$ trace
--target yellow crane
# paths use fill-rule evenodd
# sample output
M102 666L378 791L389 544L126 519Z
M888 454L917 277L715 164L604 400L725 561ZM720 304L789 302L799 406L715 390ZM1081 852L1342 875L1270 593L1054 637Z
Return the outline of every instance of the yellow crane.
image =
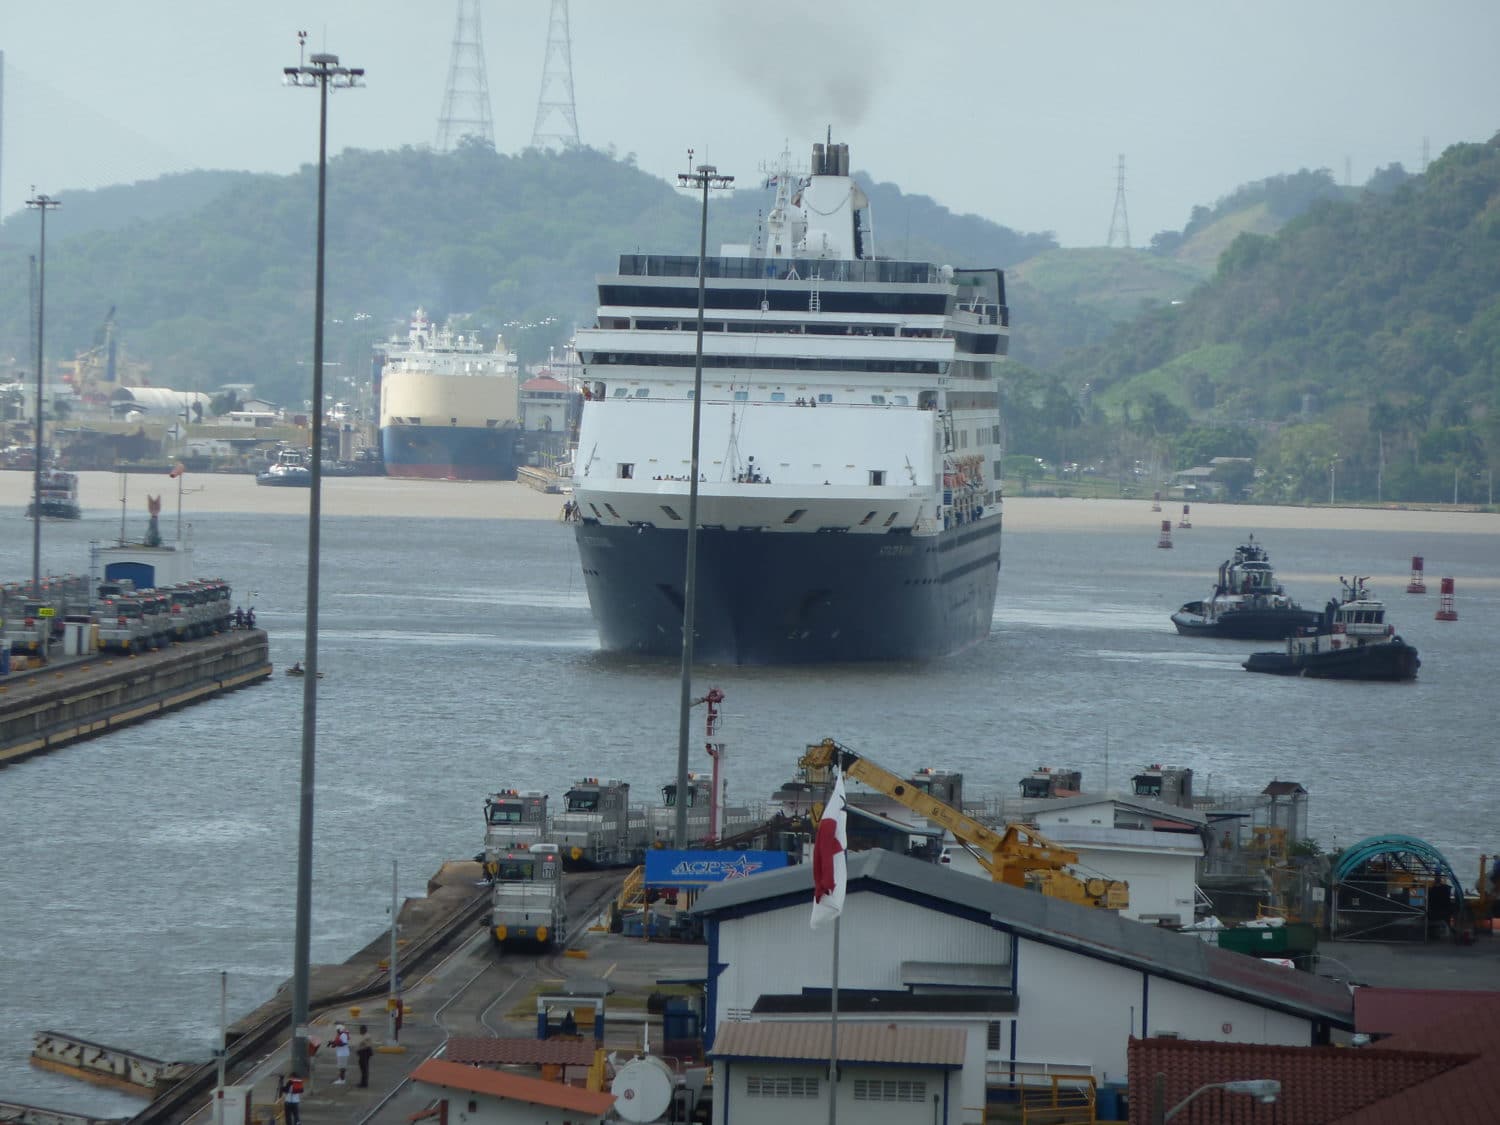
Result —
M925 818L948 829L958 841L969 849L995 881L1019 888L1033 888L1050 897L1117 911L1128 906L1128 883L1099 876L1080 876L1071 869L1080 862L1077 854L1054 843L1029 825L1011 822L1000 832L969 816L894 773L828 738L808 748L798 763L810 782L827 780L829 770L836 766L846 775L890 797Z

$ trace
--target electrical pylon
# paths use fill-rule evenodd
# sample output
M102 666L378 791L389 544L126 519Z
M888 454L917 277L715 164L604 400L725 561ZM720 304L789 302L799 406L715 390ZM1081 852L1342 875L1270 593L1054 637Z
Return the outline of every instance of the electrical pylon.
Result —
M491 106L482 41L479 0L459 0L448 75L442 110L439 118L436 147L439 152L447 152L464 137L471 137L494 148L494 136Z
M1125 180L1125 155L1119 154L1117 164L1117 191L1106 246L1111 247L1116 246L1116 239L1120 238L1120 245L1127 249L1131 247L1131 243L1126 203Z
M531 146L537 148L574 148L580 144L577 122L571 63L571 44L567 0L551 0L548 35L541 86Z

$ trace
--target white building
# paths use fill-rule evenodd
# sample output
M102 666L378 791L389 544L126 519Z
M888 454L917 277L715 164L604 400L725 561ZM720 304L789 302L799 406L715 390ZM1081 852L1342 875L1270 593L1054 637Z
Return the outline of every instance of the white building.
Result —
M575 1125L600 1125L609 1114L616 1098L612 1095L509 1072L461 1064L440 1059L428 1059L412 1072L413 1087L433 1099L429 1115L449 1125L557 1125L565 1121Z
M960 1028L896 1025L887 1019L846 1021L840 1016L837 1051L840 1068L838 1117L865 1125L898 1125L903 1122L961 1121L960 1084L954 1080L966 1061L966 1033ZM826 1017L821 1022L767 1021L724 1024L711 1053L714 1066L714 1125L784 1125L822 1120L827 1114L816 1107L826 1105L831 1029Z
M1327 1042L1331 1028L1352 1028L1352 1000L1343 986L1210 946L1200 940L1096 909L981 880L878 849L850 855L848 896L841 923L840 1009L847 991L866 995L852 1019L880 1011L881 996L889 996L891 1013L878 1019L897 1026L956 1027L966 1031L964 1065L952 1078L958 1089L949 1123L978 1123L988 1094L1042 1074L1088 1074L1099 1082L1126 1081L1129 1039L1169 1034L1208 1041L1307 1045ZM707 1026L715 1036L734 1022L787 1017L784 1003L761 1004L765 997L801 997L804 1019L828 1011L833 927L810 931L811 869L804 865L717 886L705 892L693 910L704 917L709 948ZM955 996L980 997L985 1018L951 1009ZM754 1067L742 1060L739 1077L747 1080Z
M1191 810L1146 799L1093 794L1050 800L1035 807L1031 817L1040 833L1079 855L1079 868L1129 883L1129 906L1120 913L1127 918L1176 925L1193 923L1198 864L1204 853L1205 816Z

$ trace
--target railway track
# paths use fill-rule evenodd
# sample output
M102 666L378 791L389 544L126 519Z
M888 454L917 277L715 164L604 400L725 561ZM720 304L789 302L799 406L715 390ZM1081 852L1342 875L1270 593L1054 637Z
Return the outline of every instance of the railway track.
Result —
M485 949L489 960L450 989L445 998L429 997L434 1006L434 1019L444 1031L443 1041L431 1054L437 1054L453 1033L441 1019L477 988L496 988L475 1018L476 1033L497 1034L486 1017L519 987L540 978L563 976L563 950L530 955L509 953L497 959ZM410 945L402 954L400 969L405 980L415 981L418 973L433 978L448 964L476 954L476 946L490 946L486 929L474 930L484 917L492 898L488 887L460 907L450 918ZM217 1081L217 1062L211 1061L196 1067L187 1077L129 1120L128 1125L177 1125L192 1120L205 1109ZM271 1013L227 1046L226 1071L230 1083L246 1076L268 1057L289 1045L289 1018L285 1012ZM575 943L618 890L619 872L594 872L573 877L573 886L569 888L569 915L579 922L570 926L569 946ZM389 986L388 970L378 970L359 986L325 998L313 1016L342 1009L361 1000L384 995ZM402 1083L358 1120L370 1122L401 1089Z

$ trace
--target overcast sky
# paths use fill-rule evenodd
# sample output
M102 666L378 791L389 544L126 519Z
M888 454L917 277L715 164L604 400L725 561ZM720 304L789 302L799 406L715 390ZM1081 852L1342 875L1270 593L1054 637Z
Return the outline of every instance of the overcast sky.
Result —
M700 0L571 0L572 70L580 136L585 145L635 154L641 168L665 178L686 166L686 148L750 184L787 143L800 160L827 128L850 146L853 167L949 206L1026 231L1054 230L1064 245L1103 245L1115 202L1116 156L1125 154L1129 227L1136 246L1246 181L1308 167L1363 183L1374 168L1398 161L1417 171L1426 137L1433 157L1454 142L1486 140L1500 125L1500 4L1492 0L1260 0L1256 3L843 0L774 4ZM30 186L52 195L200 167L289 172L316 159L317 95L281 87L281 68L298 61L297 33L367 71L367 89L334 97L330 109L330 148L384 149L435 143L454 36L456 0L132 0L55 0L45 5L5 0L0 30L5 66L0 212L19 210ZM497 149L516 153L532 140L548 36L549 0L482 0L483 40Z

